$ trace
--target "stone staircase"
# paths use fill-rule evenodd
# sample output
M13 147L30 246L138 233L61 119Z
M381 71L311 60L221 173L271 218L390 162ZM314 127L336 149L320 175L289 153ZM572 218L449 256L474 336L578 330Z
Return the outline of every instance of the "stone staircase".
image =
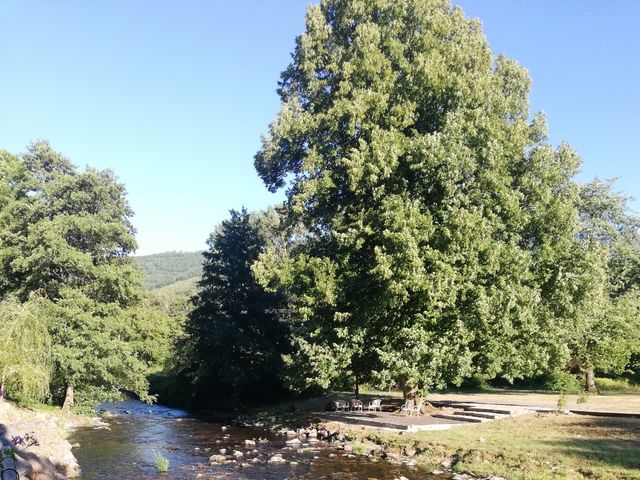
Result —
M531 413L533 410L518 406L498 405L489 405L473 403L467 403L442 401L440 402L431 402L432 405L439 407L447 407L455 409L450 413L436 413L431 415L432 417L458 421L458 422L477 423L481 423Z

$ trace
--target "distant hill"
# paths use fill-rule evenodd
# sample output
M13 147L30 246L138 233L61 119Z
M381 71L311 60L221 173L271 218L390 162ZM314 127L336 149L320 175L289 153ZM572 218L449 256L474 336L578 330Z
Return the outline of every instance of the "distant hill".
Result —
M190 280L186 283L194 284L201 277L202 271L202 252L166 252L164 253L133 257L134 261L144 273L145 279L145 289L152 290L164 287L179 282Z
M183 280L179 280L171 284L153 289L149 293L158 298L161 297L166 297L171 298L180 295L186 294L190 296L197 290L197 283L202 278L199 276L195 277L195 276Z

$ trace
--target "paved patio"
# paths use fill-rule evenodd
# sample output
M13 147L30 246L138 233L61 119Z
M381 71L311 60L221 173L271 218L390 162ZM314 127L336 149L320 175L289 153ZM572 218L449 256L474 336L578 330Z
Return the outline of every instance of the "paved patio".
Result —
M476 405L512 407L520 407L540 412L551 411L556 411L559 394L555 393L540 393L514 392L512 393L451 393L443 394L435 393L429 395L428 401L436 406L446 406L455 407L467 405ZM619 395L590 395L586 404L577 404L578 395L567 395L567 409L574 414L631 418L640 418L640 395L635 394L621 394Z
M453 427L466 424L466 422L432 417L428 415L416 416L402 416L394 413L386 412L368 412L326 412L321 415L323 419L328 420L369 427L391 429L412 432L430 430L446 430Z

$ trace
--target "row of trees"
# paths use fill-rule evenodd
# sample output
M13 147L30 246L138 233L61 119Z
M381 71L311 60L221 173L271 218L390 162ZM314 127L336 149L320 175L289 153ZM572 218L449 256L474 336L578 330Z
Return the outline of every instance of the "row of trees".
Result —
M306 32L298 38L291 65L282 73L279 91L282 107L254 160L256 169L270 191L285 190L287 198L276 228L261 238L246 212L236 213L212 235L200 291L187 330L196 364L190 367L197 385L209 385L212 378L232 386L272 377L275 371L294 390L367 382L386 387L400 386L409 396L419 390L458 384L469 378L510 380L568 371L582 375L587 389L593 389L594 372L621 373L640 349L639 297L640 249L637 218L629 213L626 198L615 193L612 182L578 183L575 179L581 160L568 144L553 147L548 140L545 116L530 114L528 98L530 81L526 70L505 56L494 57L478 24L445 0L325 0L307 9Z
M168 354L175 328L172 320L161 309L147 303L141 293L141 275L127 255L137 247L131 222L132 212L126 200L125 189L110 171L87 170L81 172L66 158L53 150L47 142L41 141L30 145L24 154L17 156L0 151L0 301L0 378L3 389L15 398L26 401L49 400L68 408L76 403L87 404L117 396L124 390L148 399L146 375L150 369L157 368Z
M282 73L279 92L283 104L254 160L258 173L270 191L285 189L287 200L281 207L258 214L236 211L211 234L198 291L190 306L185 298L163 306L142 296L140 273L128 257L136 245L124 188L110 171L80 170L44 142L33 143L20 157L0 151L0 379L5 389L28 398L47 397L68 407L77 399L96 401L127 390L147 399L147 374L165 364L173 383L173 395L201 405L236 397L261 400L284 391L373 383L382 387L401 387L407 395L469 379L517 379L558 372L579 373L591 390L595 372L621 373L640 349L639 297L640 255L639 222L610 182L579 183L575 179L581 160L569 145L551 146L543 114L530 115L528 100L530 81L526 71L514 61L492 55L479 25L445 0L324 0L308 9L305 33L298 38L291 65Z

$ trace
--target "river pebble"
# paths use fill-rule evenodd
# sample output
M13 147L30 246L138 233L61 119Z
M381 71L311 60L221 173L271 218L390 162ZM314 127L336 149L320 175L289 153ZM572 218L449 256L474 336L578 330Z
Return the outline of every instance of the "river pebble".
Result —
M226 458L224 455L213 455L209 457L209 461L211 465L225 463L227 459Z
M282 456L281 454L276 454L272 456L268 461L269 464L284 464L287 462L286 461Z

